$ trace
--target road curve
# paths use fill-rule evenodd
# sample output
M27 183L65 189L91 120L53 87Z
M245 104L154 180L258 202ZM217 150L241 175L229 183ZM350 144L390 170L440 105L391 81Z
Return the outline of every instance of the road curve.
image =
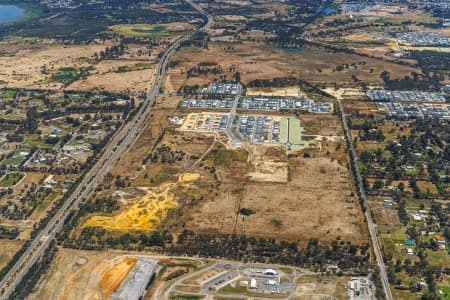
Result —
M110 167L120 156L125 151L133 144L146 125L156 98L158 95L163 82L169 59L176 51L183 42L191 38L195 33L206 29L214 24L213 17L190 0L186 0L194 9L207 18L207 22L200 28L186 36L179 39L168 48L161 58L156 71L155 79L151 88L147 92L146 99L134 117L123 126L106 147L101 157L86 175L63 205L45 227L36 237L31 244L11 269L5 276L0 283L0 294L2 300L6 300L11 295L15 288L34 264L44 253L50 243L61 230L63 225L70 213L74 211L79 205L93 190L96 185L103 177L107 172Z
M390 287L389 281L387 276L386 269L384 262L382 250L381 250L378 239L377 234L373 220L372 215L368 206L367 201L366 193L364 188L362 178L359 171L356 160L356 152L354 148L352 139L345 116L344 108L340 99L338 99L340 114L344 128L345 133L349 148L349 150L352 154L351 159L351 163L352 163L356 179L358 183L360 196L362 200L362 205L365 210L365 215L368 225L369 231L371 238L374 251L379 269L379 273L383 288L387 299L389 300L393 300L393 296Z

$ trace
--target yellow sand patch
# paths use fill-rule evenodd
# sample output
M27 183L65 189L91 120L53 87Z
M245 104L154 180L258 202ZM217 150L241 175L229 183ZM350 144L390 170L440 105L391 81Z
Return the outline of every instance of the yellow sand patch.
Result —
M114 216L94 216L88 220L86 222L82 227L102 227L106 229L123 231L134 230L151 230L161 223L162 220L166 217L169 210L177 207L177 204L171 191L179 184L195 181L199 178L199 174L190 173L180 174L178 181L174 183L167 183L163 184L154 190L148 190L146 195L132 200L131 206Z
M301 90L297 87L287 87L285 88L248 88L246 94L249 95L272 96L286 96L297 97L301 95Z
M374 37L369 34L352 34L342 37L346 40L353 41L373 41L374 39Z
M189 182L194 181L199 179L199 174L195 173L185 173L180 176L180 181L183 182Z
M135 258L125 258L123 261L115 265L111 268L105 272L99 284L101 290L105 298L108 299L110 295L116 291L119 287L122 282L133 268L137 261Z

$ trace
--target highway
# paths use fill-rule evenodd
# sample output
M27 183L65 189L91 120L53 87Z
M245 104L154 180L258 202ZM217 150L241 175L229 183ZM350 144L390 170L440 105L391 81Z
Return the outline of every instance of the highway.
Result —
M379 244L377 234L371 213L367 203L367 198L366 193L364 189L362 178L359 171L357 164L356 157L356 152L353 145L353 141L350 133L345 115L344 109L342 103L340 99L338 99L340 114L342 121L350 152L351 152L351 163L352 163L356 179L358 183L360 196L362 200L362 204L365 209L365 216L367 221L370 234L374 251L379 269L380 278L381 280L386 297L389 300L393 300L392 293L390 287L383 258L383 254Z
M96 185L105 175L113 164L135 142L137 138L144 129L150 116L153 105L162 85L169 60L183 42L189 39L197 32L206 29L214 24L213 17L190 0L186 0L194 9L207 18L207 22L202 27L191 33L179 39L168 48L161 58L157 67L154 81L151 88L147 92L146 99L132 120L128 121L116 134L111 141L106 147L101 157L86 175L63 205L45 227L32 242L30 246L19 259L3 279L0 283L0 294L2 300L8 299L16 287L21 281L26 274L43 254L57 234L61 231L63 225L70 213L76 210L82 201L87 198L94 189Z

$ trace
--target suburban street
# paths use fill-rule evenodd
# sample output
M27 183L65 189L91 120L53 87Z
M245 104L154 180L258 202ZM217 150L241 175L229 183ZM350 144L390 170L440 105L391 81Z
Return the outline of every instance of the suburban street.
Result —
M204 26L192 33L179 39L169 47L161 58L156 71L155 78L152 86L147 93L146 99L132 120L126 123L117 133L112 140L106 147L101 157L90 171L86 175L72 194L39 234L35 238L27 249L20 258L6 275L0 283L0 291L2 300L8 299L16 287L27 273L43 254L55 237L61 230L67 218L94 189L97 183L103 178L115 161L128 149L129 149L139 135L144 129L146 125L156 98L159 94L164 78L168 63L171 57L182 43L190 38L197 32L205 29L213 24L213 17L200 8L190 0L186 0L193 8L206 17L208 21Z

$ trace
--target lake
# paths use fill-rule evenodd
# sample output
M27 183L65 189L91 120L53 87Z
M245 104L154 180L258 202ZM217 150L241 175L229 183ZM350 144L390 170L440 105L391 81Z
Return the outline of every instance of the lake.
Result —
M13 5L0 5L0 24L2 23L6 23L12 21L22 18L24 15L24 10L21 8L17 6Z

